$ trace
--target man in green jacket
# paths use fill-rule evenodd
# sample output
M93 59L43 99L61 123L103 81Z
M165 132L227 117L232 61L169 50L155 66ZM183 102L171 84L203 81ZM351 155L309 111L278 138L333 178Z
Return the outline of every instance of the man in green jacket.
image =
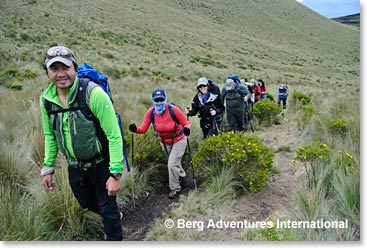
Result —
M245 85L241 84L240 83L236 84L233 79L227 79L225 87L223 87L221 96L223 104L225 101L227 117L227 121L229 126L229 131L239 132L245 130L244 116L245 111L245 107L244 103L251 97L250 93L248 89Z
M45 156L42 171L42 184L45 189L51 191L55 189L52 176L55 171L55 161L59 150L63 153L68 163L69 183L74 194L81 206L102 216L106 240L122 240L121 215L116 200L116 195L120 189L123 166L122 140L113 105L108 96L96 83L89 82L85 91L85 102L97 120L98 125L82 113L77 97L80 93L81 85L77 76L77 61L75 55L69 48L62 46L54 46L47 51L44 63L44 68L51 83L40 98L40 107L42 119L43 130L45 137Z

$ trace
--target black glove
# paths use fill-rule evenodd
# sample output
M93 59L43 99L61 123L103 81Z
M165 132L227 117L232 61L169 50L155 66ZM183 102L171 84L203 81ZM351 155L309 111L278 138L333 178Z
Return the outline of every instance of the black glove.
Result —
M135 123L131 123L129 126L129 129L130 131L135 133L137 129L137 127Z
M183 132L185 136L189 136L190 134L190 129L187 127L183 127Z

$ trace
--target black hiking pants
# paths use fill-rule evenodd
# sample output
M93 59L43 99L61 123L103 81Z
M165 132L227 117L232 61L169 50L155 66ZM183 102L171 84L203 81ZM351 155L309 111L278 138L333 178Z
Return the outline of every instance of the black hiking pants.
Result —
M287 98L280 98L279 96L278 101L278 105L281 105L281 101L283 105L283 109L286 109L286 106Z
M244 131L245 128L244 119L245 110L244 112L244 106L239 107L241 108L234 108L236 109L228 108L227 106L226 110L227 116L227 120L229 127L229 131L239 132L240 131Z
M116 196L108 196L108 192L106 188L106 183L110 175L109 168L109 161L105 160L99 164L86 170L79 168L68 168L69 176L69 182L74 195L78 201L82 208L86 208L102 216L104 227L104 232L106 235L106 240L114 241L118 241L122 240L122 227L120 217L120 212L116 200Z

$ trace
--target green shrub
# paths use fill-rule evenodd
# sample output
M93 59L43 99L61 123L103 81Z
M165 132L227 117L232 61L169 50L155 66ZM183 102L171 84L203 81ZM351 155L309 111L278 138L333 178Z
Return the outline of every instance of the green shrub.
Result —
M216 61L208 57L193 57L191 61L189 62L194 63L199 62L205 66L209 65L213 66L217 68L227 68L227 66L218 61Z
M203 141L199 146L198 152L194 155L193 160L194 166L203 168L208 178L215 176L222 170L219 169L223 166L233 167L236 177L236 181L240 182L242 188L251 192L261 192L264 188L270 172L271 172L274 154L271 148L264 146L260 138L253 134L246 136L242 133L227 132L217 136L213 136Z
M307 145L306 145L300 148L296 149L296 154L294 157L293 163L296 160L303 162L304 167L307 174L308 183L308 187L310 188L315 185L316 185L316 170L315 165L316 167L317 161L323 161L327 163L329 163L331 159L332 152L334 152L324 143L319 142L321 141L317 141L311 144Z
M107 76L112 78L113 79L120 79L121 77L121 72L116 68L106 68L105 67L104 72Z
M267 92L266 95L267 95L267 99L271 101L275 101L274 98L275 97L271 94Z
M18 69L17 68L9 67L10 68L6 68L2 73L3 76L11 77L15 77L17 75L18 71Z
M6 87L11 90L15 91L19 91L22 90L22 85L10 83L9 83L5 85L7 86Z
M36 78L38 75L30 70L26 69L28 70L25 70L24 74L23 72L24 77L29 78Z
M254 106L254 114L257 118L259 120L259 124L264 123L268 125L270 125L274 123L278 115L282 112L282 108L276 103L274 101L266 100L265 100L257 102Z
M311 97L306 95L302 93L296 92L295 91L292 95L293 99L296 104L297 104L301 103L299 104L305 105L310 104L311 100Z
M347 133L348 129L347 121L342 118L331 118L328 122L328 128L331 132L332 133L338 135L342 135L346 133Z

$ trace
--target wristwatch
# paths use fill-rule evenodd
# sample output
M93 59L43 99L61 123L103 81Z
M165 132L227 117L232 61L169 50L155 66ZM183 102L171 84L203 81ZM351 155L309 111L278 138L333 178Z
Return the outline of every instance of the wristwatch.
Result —
M110 176L117 180L119 180L121 178L122 174L123 173L110 173Z

